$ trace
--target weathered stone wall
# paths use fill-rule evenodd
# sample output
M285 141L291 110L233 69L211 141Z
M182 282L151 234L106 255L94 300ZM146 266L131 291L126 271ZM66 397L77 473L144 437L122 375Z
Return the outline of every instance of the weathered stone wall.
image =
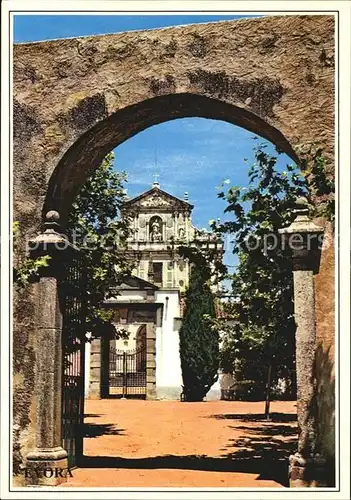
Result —
M227 120L269 139L294 158L297 145L320 141L329 157L333 159L334 123L334 20L332 16L281 16L197 25L18 45L14 46L14 217L21 222L25 235L39 229L43 212L57 208L64 220L76 192L107 152L131 136L151 125L177 117L198 116ZM30 382L33 364L35 336L31 309L35 300L19 299L14 349L17 406L15 420L20 422L15 441L16 459L19 464L29 445L32 406L35 402L34 389ZM317 285L318 308L317 319L324 325L319 330L320 339L333 336L333 310L324 306L324 289L332 290L333 271L326 262L319 278L323 286ZM19 316L24 307L28 312L25 319ZM26 392L26 404L21 403L22 392ZM22 331L28 341L22 342ZM321 397L329 392L325 389Z
M320 272L315 277L316 301L316 372L317 392L316 394L318 411L319 439L318 446L329 462L334 462L335 444L335 369L334 365L335 353L335 328L334 324L335 318L335 301L334 297L335 289L335 257L333 235L333 231L331 225L319 219L317 223L325 227L324 243L320 266Z
M13 333L13 451L13 467L14 473L19 475L20 484L24 484L24 478L20 471L23 466L23 458L35 446L35 428L34 428L36 404L36 391L34 385L35 353L37 348L35 332L35 324L34 320L36 315L35 305L37 294L37 285L31 285L32 289L30 295L25 291L15 295L14 313L15 323Z

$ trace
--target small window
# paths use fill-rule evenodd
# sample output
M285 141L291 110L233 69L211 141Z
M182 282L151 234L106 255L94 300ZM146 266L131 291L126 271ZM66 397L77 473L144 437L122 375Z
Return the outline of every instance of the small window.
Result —
M161 284L162 286L163 276L163 263L161 263L157 262L152 264L153 266L153 280L155 284Z

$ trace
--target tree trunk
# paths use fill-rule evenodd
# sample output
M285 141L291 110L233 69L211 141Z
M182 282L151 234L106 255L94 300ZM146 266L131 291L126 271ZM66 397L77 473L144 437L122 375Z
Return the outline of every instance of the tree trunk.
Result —
M271 362L268 368L267 378L266 387L266 391L265 410L265 418L268 420L270 420L270 411L269 413L270 407L270 397L271 379L271 375L272 365Z

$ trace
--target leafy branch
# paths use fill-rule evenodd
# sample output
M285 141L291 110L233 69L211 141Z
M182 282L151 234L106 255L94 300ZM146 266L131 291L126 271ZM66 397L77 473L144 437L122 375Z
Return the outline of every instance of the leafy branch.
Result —
M30 283L34 281L38 278L41 269L49 266L50 256L46 255L33 259L27 256L21 257L21 252L18 251L18 242L21 237L20 221L13 221L13 245L17 261L13 269L13 279L15 286L19 289L23 289Z

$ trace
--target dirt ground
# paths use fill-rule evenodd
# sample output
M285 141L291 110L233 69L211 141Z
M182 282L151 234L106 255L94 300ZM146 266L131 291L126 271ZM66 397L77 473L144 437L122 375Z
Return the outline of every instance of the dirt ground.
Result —
M272 417L270 422L263 419L264 402L213 401L198 403L188 403L173 401L147 401L106 399L86 401L84 452L82 466L72 471L73 477L66 483L65 487L138 487L200 487L204 488L233 487L283 487L287 485L287 458L296 448L296 402L272 402L271 407Z

